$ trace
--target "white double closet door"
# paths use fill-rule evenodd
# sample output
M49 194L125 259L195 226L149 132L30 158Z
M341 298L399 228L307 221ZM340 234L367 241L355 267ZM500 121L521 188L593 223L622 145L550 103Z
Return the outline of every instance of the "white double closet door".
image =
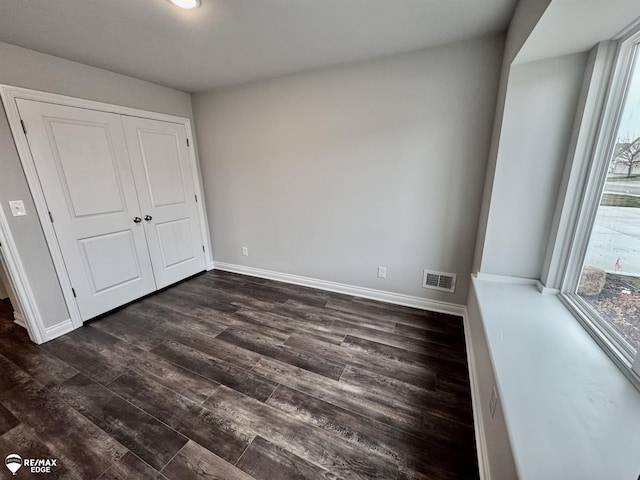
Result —
M89 319L205 269L204 247L194 183L194 173L188 149L186 125L27 100L18 99L17 103L21 118L25 125L30 149L74 294L83 320Z

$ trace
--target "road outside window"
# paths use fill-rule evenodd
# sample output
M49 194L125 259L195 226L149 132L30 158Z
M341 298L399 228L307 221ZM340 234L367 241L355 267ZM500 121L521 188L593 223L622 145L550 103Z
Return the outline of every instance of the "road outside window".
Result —
M611 157L605 185L591 235L577 292L599 315L603 321L623 343L627 343L635 353L640 349L640 65L636 56L616 135L616 142Z

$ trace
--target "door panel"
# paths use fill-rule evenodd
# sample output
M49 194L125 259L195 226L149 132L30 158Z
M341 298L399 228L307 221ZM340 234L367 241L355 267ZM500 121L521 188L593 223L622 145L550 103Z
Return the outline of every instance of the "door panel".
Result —
M90 125L74 122L56 120L50 122L50 141L57 147L53 159L56 164L58 175L71 210L76 217L124 211L125 200L119 176L108 125Z
M161 223L156 222L155 225L163 262L161 268L166 269L174 267L180 264L194 260L193 241L191 234L190 222L189 218L183 218Z
M195 196L194 178L188 149L185 125L133 117L123 116L122 119L140 204L143 215L152 218L144 223L157 286L162 288L205 269L205 263L201 230Z
M131 230L116 232L78 240L86 270L90 273L90 279L93 289L97 293L110 289L115 288L139 279L142 275L140 264Z
M138 140L141 147L142 160L152 208L160 207L185 203L185 181L180 162L180 154L178 150L179 138L172 132L165 133L139 129L138 134Z
M20 114L27 127L27 138L46 201L54 220L53 224L68 274L75 291L82 319L86 320L154 291L156 287L142 223L133 223L133 218L141 216L120 116L113 114L19 99L17 103Z

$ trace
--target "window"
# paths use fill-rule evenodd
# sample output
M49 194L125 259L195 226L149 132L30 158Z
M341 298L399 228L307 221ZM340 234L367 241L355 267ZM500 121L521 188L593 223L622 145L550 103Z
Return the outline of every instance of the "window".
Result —
M640 28L618 42L616 56L609 69L610 82L600 120L584 190L584 196L578 219L572 255L580 257L570 262L562 290L565 300L604 348L635 384L640 388L640 259ZM593 125L595 119L586 119Z
M577 293L598 313L600 317L619 337L618 341L625 342L630 351L637 352L640 347L640 70L636 54L615 137L615 144L610 156L606 179L589 240Z

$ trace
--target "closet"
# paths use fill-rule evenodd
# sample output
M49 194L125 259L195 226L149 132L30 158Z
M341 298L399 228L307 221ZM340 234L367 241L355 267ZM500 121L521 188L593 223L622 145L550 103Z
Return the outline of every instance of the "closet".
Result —
M190 156L189 133L184 124L24 99L15 99L55 235L82 320L89 319L205 269L205 251L196 186L197 176Z

